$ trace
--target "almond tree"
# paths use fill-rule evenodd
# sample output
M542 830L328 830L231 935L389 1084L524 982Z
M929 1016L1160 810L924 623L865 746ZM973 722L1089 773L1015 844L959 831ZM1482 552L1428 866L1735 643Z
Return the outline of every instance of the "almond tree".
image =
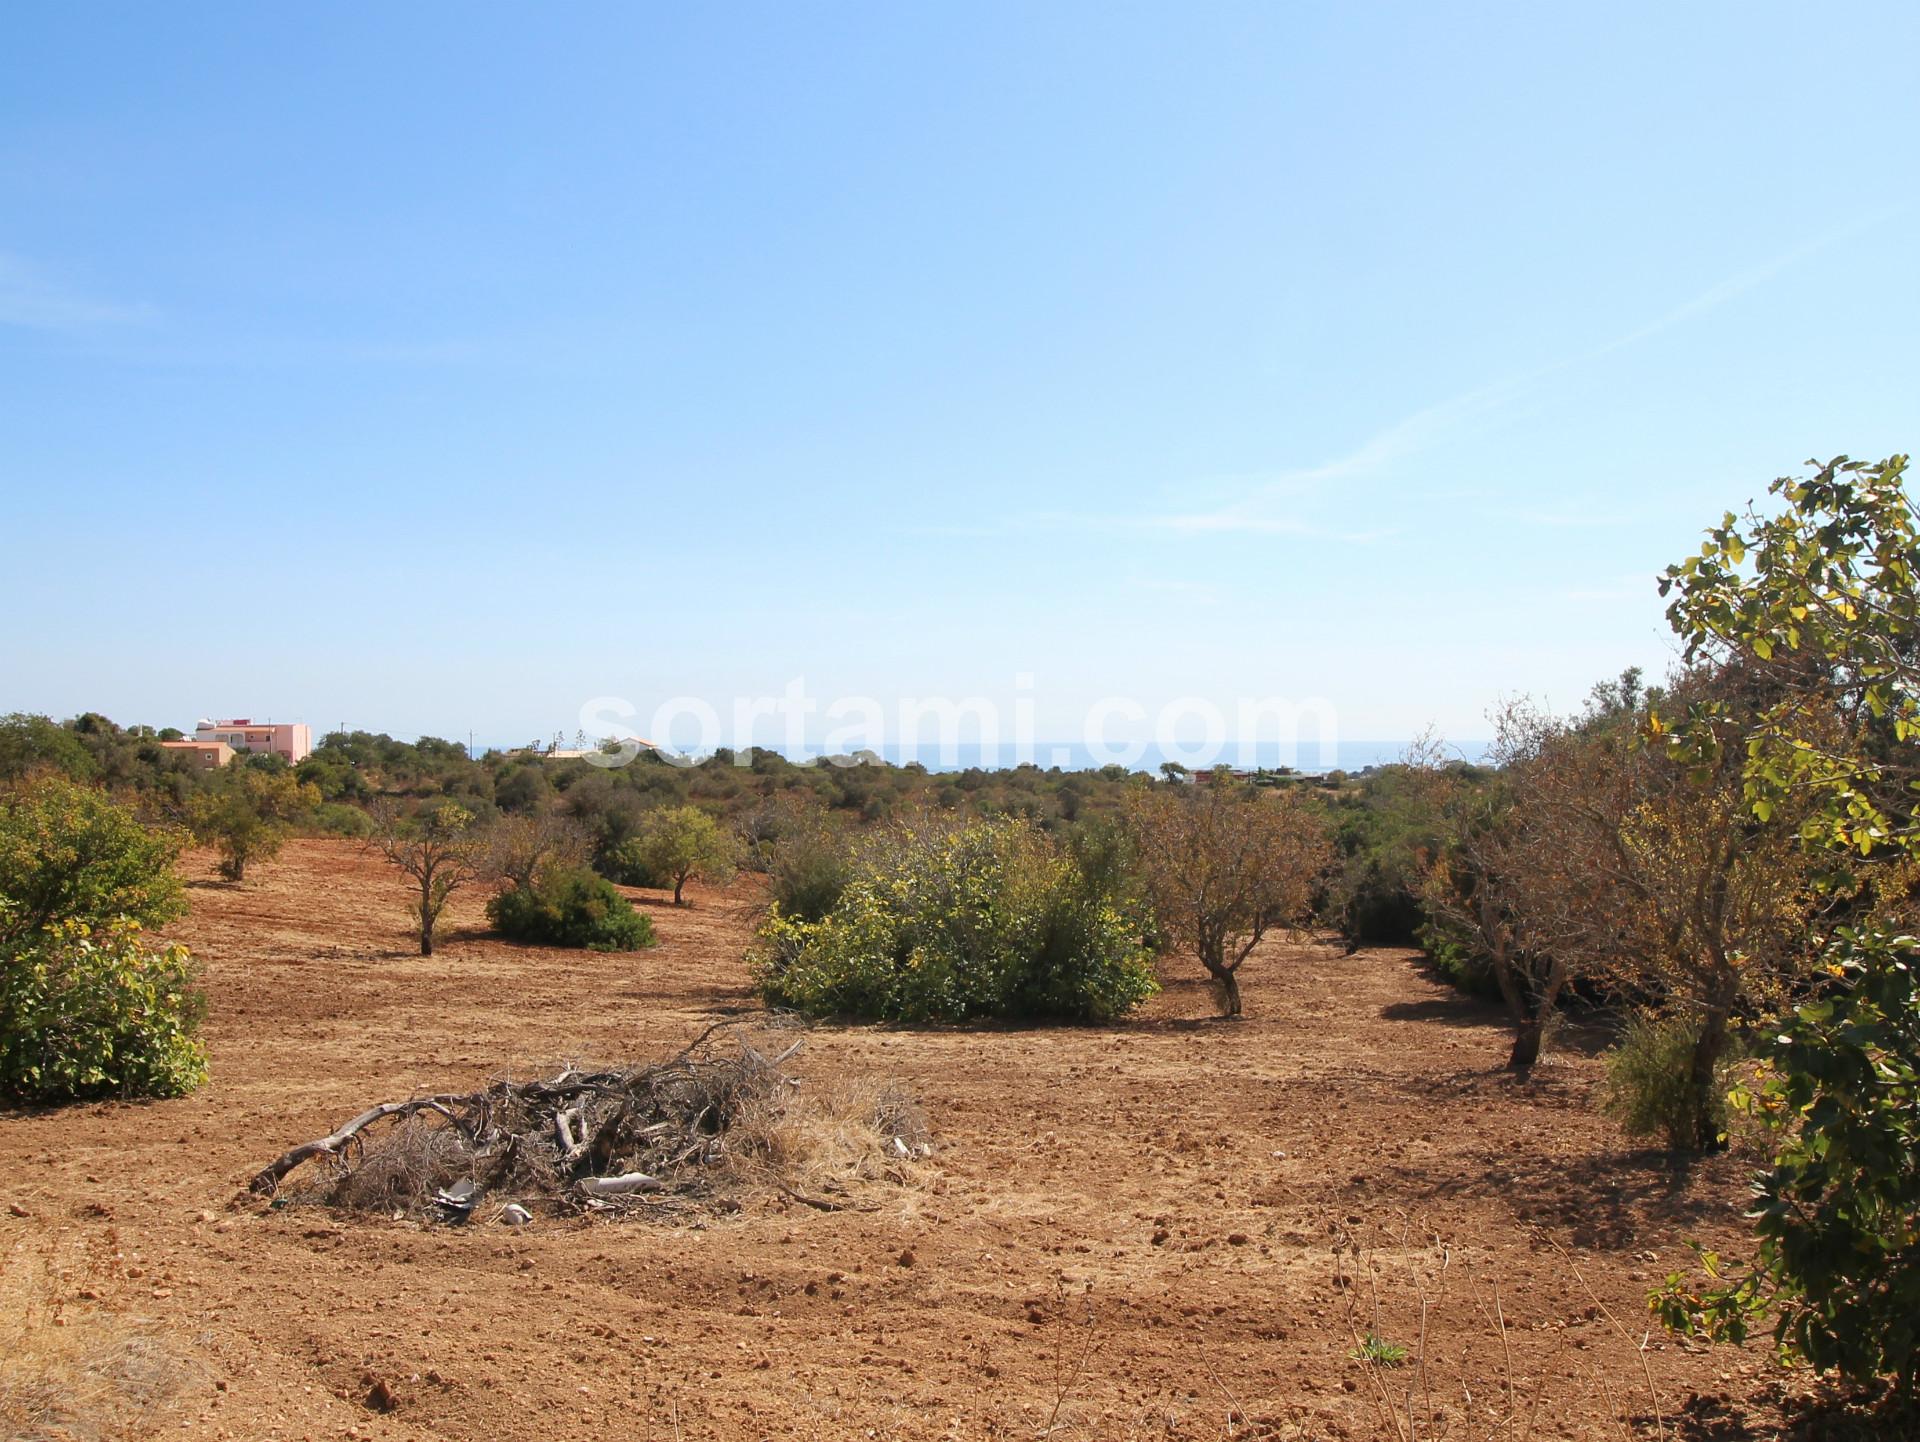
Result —
M529 892L550 869L585 866L592 849L584 830L574 819L544 809L528 813L502 815L487 830L483 869L489 880L508 883L513 889Z
M1688 1078L1695 1147L1708 1151L1719 1144L1717 1076L1737 1016L1779 998L1784 980L1806 969L1808 927L1814 916L1807 861L1788 827L1759 827L1742 797L1744 750L1738 720L1754 712L1756 678L1733 665L1686 673L1654 705L1635 693L1595 706L1573 723L1522 712L1508 741L1515 813L1503 859L1509 879L1505 891L1525 946L1573 968L1605 977L1621 990L1687 1016L1695 1029ZM1715 741L1681 752L1662 743L1651 718L1662 713L1689 714L1722 728Z
M445 801L417 816L403 819L388 806L375 811L371 843L388 861L409 876L418 890L418 933L421 956L432 956L437 923L452 894L482 874L482 840L473 830L474 815L455 803Z
M1527 905L1529 887L1536 905L1542 888L1567 885L1567 878L1527 801L1529 791L1522 758L1513 754L1508 742L1526 733L1515 724L1526 713L1516 706L1503 719L1493 755L1502 772L1492 784L1462 787L1442 772L1424 778L1453 834L1422 880L1421 897L1431 924L1484 960L1512 1020L1515 1038L1505 1067L1519 1076L1527 1075L1538 1060L1548 1023L1574 970L1568 950L1548 947L1527 923L1538 907Z
M1333 860L1322 820L1295 791L1254 788L1219 770L1206 786L1170 781L1142 791L1131 802L1127 819L1137 846L1147 892L1162 931L1178 946L1193 951L1214 981L1226 1016L1242 1015L1237 969L1272 927L1297 927L1310 912L1315 885Z

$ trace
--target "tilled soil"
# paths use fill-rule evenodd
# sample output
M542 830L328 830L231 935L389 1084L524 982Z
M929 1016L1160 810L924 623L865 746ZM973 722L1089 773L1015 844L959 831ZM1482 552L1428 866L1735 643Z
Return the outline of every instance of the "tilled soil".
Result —
M240 887L193 862L192 915L173 929L204 961L213 1082L191 1099L0 1114L0 1241L12 1274L43 1277L35 1324L108 1340L135 1335L173 1371L120 1401L180 1437L433 1439L1155 1437L1775 1436L1781 1383L1760 1348L1695 1352L1648 1327L1647 1287L1690 1260L1689 1237L1737 1254L1746 1166L1725 1157L1687 1167L1627 1142L1594 1111L1595 1042L1575 1032L1525 1086L1501 1075L1506 1039L1497 1011L1444 989L1406 952L1273 940L1245 964L1246 1020L1212 1020L1210 996L1177 961L1145 1016L1113 1028L960 1030L820 1027L794 1064L801 1075L899 1079L924 1102L937 1152L871 1209L824 1213L777 1197L699 1222L544 1220L527 1229L428 1226L301 1207L268 1209L242 1192L250 1174L290 1144L323 1134L371 1102L534 1073L562 1060L645 1060L671 1054L719 1014L756 1007L742 960L754 893L751 878L680 910L643 891L662 943L647 953L611 956L524 948L485 938L478 895L457 897L439 954L413 955L401 880L349 842L301 841ZM1368 1333L1409 1350L1397 1367L1350 1356Z

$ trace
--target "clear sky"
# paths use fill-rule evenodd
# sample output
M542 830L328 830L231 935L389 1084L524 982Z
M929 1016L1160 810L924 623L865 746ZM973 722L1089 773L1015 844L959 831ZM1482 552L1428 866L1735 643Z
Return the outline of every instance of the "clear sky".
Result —
M1072 735L1094 697L1327 697L1346 737L1484 736L1489 705L1521 691L1571 706L1595 678L1671 657L1651 577L1713 521L1813 454L1880 455L1920 443L1920 264L1912 213L1920 164L1920 5L1755 4L565 5L17 4L0 14L0 707L176 724L226 712L507 741L567 729L588 697L629 697L644 718L664 697L774 694L798 676L816 696L1008 696L1026 672L1041 735Z

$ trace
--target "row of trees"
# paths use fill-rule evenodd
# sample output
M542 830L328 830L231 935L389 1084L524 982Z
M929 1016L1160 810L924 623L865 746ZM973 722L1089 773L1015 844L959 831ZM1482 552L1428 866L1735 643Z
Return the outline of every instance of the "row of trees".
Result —
M1726 516L1661 582L1684 662L1663 688L1644 689L1636 672L1597 690L1582 715L1559 719L1519 704L1501 714L1491 768L1446 764L1429 748L1348 799L1334 908L1355 932L1394 912L1381 898L1396 895L1431 952L1464 980L1482 979L1506 1001L1516 1025L1511 1067L1530 1068L1558 998L1573 987L1631 1004L1652 1020L1630 1029L1614 1070L1631 1084L1634 1117L1693 1150L1723 1145L1730 1107L1773 1139L1773 1163L1755 1182L1753 1255L1735 1264L1707 1254L1705 1286L1674 1275L1653 1301L1666 1323L1688 1334L1737 1340L1765 1322L1785 1351L1864 1383L1920 1387L1920 949L1914 937L1920 878L1920 538L1901 456L1870 465L1841 458L1774 484L1776 512ZM1737 1076L1725 1064L1739 1049L1748 1054Z

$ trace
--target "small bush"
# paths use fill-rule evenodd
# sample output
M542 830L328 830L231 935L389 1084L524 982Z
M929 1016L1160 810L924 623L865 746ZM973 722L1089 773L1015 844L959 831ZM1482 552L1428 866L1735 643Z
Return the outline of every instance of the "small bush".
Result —
M321 833L355 839L364 839L372 834L372 822L365 811L352 805L328 802L315 807L311 819L311 826Z
M852 875L852 846L842 827L828 823L823 813L803 812L797 817L787 819L779 832L762 843L757 851L767 876L769 897L784 916L808 922L819 921L833 910Z
M598 855L594 865L599 873L612 881L622 885L655 889L671 886L671 878L656 870L635 837L630 839Z
M1633 1137L1660 1136L1673 1149L1694 1149L1698 1136L1710 1137L1725 1130L1727 1119L1723 1087L1711 1088L1710 1111L1702 1117L1698 1091L1690 1083L1691 1066L1699 1028L1692 1018L1680 1015L1635 1015L1606 1060L1606 1077L1601 1096L1601 1109ZM1728 1070L1737 1060L1730 1054L1723 1060L1721 1070Z
M1438 974L1447 984L1464 993L1485 999L1500 1000L1502 995L1490 961L1455 933L1440 925L1425 922L1417 930L1415 938Z
M548 946L585 948L600 951L633 951L656 944L651 919L636 910L612 884L588 869L554 868L530 887L518 887L502 892L489 901L486 912L497 932L511 939Z
M826 916L810 923L773 908L750 960L768 1000L814 1014L843 1014L916 1021L962 1021L981 1018L1105 1020L1128 1012L1156 990L1139 916L1084 871L1074 856L1025 821L981 820L952 830L900 831L866 845L854 860L852 877Z
M215 848L220 855L219 870L228 880L243 881L249 866L276 857L290 831L290 822L311 811L321 798L315 786L301 782L281 763L280 767L242 770L234 766L217 782L188 799L186 811L189 828L197 841Z
M138 924L121 920L96 928L70 921L57 923L0 948L0 1092L18 1100L47 1101L108 1096L172 1097L185 1094L206 1080L205 1052L194 1038L204 1010L189 953L177 944L154 952L141 944Z

